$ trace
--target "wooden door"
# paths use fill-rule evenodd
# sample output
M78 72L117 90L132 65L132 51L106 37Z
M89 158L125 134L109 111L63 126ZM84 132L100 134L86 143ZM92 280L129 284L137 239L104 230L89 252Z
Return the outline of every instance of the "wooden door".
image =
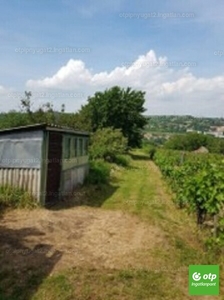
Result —
M61 171L62 149L62 134L57 132L49 132L49 137L48 154L47 175L46 196L46 205L50 205L56 203L59 199L59 191L60 185Z

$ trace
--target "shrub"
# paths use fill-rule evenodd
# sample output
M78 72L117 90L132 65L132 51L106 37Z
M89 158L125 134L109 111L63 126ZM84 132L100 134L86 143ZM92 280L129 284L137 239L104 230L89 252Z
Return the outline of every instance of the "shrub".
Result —
M156 148L152 146L152 147L149 148L149 153L148 151L149 155L149 157L152 161L154 157L156 152Z
M110 173L111 168L109 164L101 160L97 160L93 161L90 161L90 165L89 174L86 179L86 182L92 184L104 184L108 182L109 181Z
M0 187L0 208L4 209L5 208L31 208L37 206L37 204L35 200L30 193L18 187L15 187L7 185L3 185L1 186Z
M129 166L130 164L130 160L131 160L130 156L126 155L116 155L113 162L118 165L125 167Z
M123 135L120 129L114 129L110 127L109 128L105 128L97 130L92 136L91 139L91 144L89 148L89 154L91 159L103 159L107 161L112 162L114 161L116 156L125 153L125 152L127 148L127 140Z

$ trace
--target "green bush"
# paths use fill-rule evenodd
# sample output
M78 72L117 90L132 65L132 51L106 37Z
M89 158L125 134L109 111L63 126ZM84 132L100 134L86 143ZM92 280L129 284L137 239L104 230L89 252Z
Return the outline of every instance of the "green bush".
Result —
M120 129L107 128L103 128L98 130L92 135L89 150L89 154L91 159L103 159L106 161L112 162L114 161L116 156L125 153L125 152L127 148L127 140L123 135Z
M94 161L90 161L90 165L89 174L86 179L86 182L90 184L96 184L94 185L100 184L104 184L108 183L110 175L111 168L109 164L104 161L100 160L96 160Z
M149 155L149 157L152 161L156 152L157 148L156 146L150 143L144 142L142 146L142 149L145 154Z
M131 159L130 156L126 155L116 155L113 162L118 165L125 167L129 166L130 164Z
M150 147L148 154L149 152L149 157L152 161L154 157L156 152L156 148L154 147Z
M20 188L7 185L3 185L1 186L0 187L0 207L1 209L8 208L31 208L37 206L37 204L35 200L30 194L30 193Z

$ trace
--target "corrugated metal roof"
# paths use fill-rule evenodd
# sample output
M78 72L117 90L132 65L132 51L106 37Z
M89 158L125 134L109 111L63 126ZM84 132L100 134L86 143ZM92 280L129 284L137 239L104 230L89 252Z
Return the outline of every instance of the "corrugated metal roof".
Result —
M12 133L10 132L27 131L37 130L54 131L58 131L63 133L67 133L79 135L84 135L89 136L89 133L84 131L77 130L71 129L73 128L64 127L52 124L40 123L39 124L35 124L23 126L16 127L3 129L4 130L0 130L0 135L5 134Z

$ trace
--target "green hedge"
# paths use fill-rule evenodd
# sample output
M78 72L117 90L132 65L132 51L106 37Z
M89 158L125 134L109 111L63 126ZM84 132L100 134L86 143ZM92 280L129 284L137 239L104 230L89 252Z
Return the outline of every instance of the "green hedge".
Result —
M104 184L109 182L110 173L111 169L110 164L102 160L93 160L95 161L90 161L90 165L89 174L86 179L86 182L92 184Z

